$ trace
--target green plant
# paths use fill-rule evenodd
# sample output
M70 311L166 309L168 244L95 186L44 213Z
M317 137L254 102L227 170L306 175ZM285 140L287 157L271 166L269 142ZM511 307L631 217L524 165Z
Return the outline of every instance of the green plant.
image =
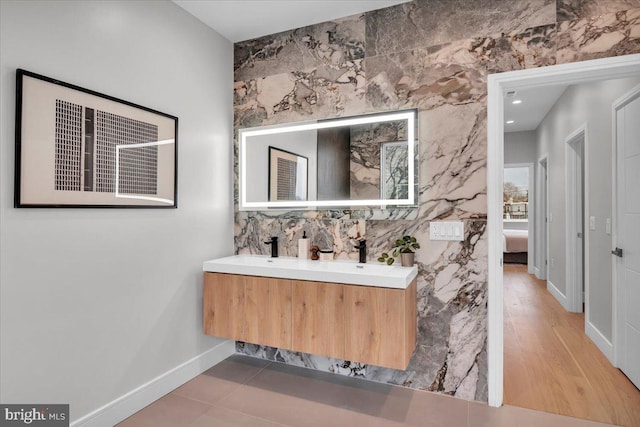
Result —
M406 235L400 239L396 240L392 247L391 254L384 252L377 260L380 262L384 262L388 264L388 265L392 265L397 257L402 253L412 253L416 250L420 248L420 245L415 237Z

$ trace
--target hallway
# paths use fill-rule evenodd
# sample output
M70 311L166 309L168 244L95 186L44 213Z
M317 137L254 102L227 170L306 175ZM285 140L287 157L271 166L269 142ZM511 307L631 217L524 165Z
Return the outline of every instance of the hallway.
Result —
M613 366L584 333L584 313L568 313L546 289L546 282L528 274L526 265L506 265L504 271L504 404L625 426L640 426L640 391L617 369Z

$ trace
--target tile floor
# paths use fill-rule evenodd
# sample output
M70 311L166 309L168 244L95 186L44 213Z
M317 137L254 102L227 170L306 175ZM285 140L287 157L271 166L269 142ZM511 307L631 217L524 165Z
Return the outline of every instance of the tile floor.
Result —
M485 404L467 401L447 396L287 365L239 355L234 355L118 424L122 427L145 426L153 427L256 426L314 426L383 427L406 426L435 427L585 427L609 426L605 424L509 406L490 408Z

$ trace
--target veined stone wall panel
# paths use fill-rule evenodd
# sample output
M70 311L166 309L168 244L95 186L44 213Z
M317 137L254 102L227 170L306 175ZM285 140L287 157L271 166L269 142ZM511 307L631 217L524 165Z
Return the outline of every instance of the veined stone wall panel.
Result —
M296 256L297 241L305 230L312 244L333 248L339 258L357 259L356 239L368 239L368 262L374 262L381 252L388 250L395 239L405 234L416 235L422 246L415 257L418 264L418 345L406 372L238 342L238 352L287 363L458 396L471 400L487 401L487 299L486 168L487 74L640 52L640 0L450 0L420 0L235 44L234 124L236 132L241 128L417 107L419 125L418 204L417 208L272 212L236 212L235 246L238 253L266 254L269 248L262 243L270 236L280 237L282 255ZM464 242L429 241L429 221L460 220L465 224Z

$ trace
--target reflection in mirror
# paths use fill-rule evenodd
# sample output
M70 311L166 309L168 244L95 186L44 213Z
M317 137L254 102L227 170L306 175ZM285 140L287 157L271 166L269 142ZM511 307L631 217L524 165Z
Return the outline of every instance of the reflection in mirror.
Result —
M269 201L296 200L308 200L307 190L308 191L307 179L308 173L308 158L270 146L269 149Z
M403 111L301 123L246 129L239 130L240 156L240 210L283 209L313 209L325 207L415 206L416 110Z
M409 186L407 165L408 163L408 145L407 141L401 141L397 142L388 142L381 144L380 162L381 178L381 199L400 199L407 198Z
M407 192L389 191L388 193L383 191L385 175L389 176L393 172L395 178L400 181L407 178L408 170L408 157L391 157L396 152L382 148L389 144L406 144L407 138L407 120L396 120L387 122L358 125L351 127L351 153L350 175L351 179L350 194L350 200L369 199L405 199L409 196ZM383 169L383 164L387 170ZM384 197L385 193L389 197Z

